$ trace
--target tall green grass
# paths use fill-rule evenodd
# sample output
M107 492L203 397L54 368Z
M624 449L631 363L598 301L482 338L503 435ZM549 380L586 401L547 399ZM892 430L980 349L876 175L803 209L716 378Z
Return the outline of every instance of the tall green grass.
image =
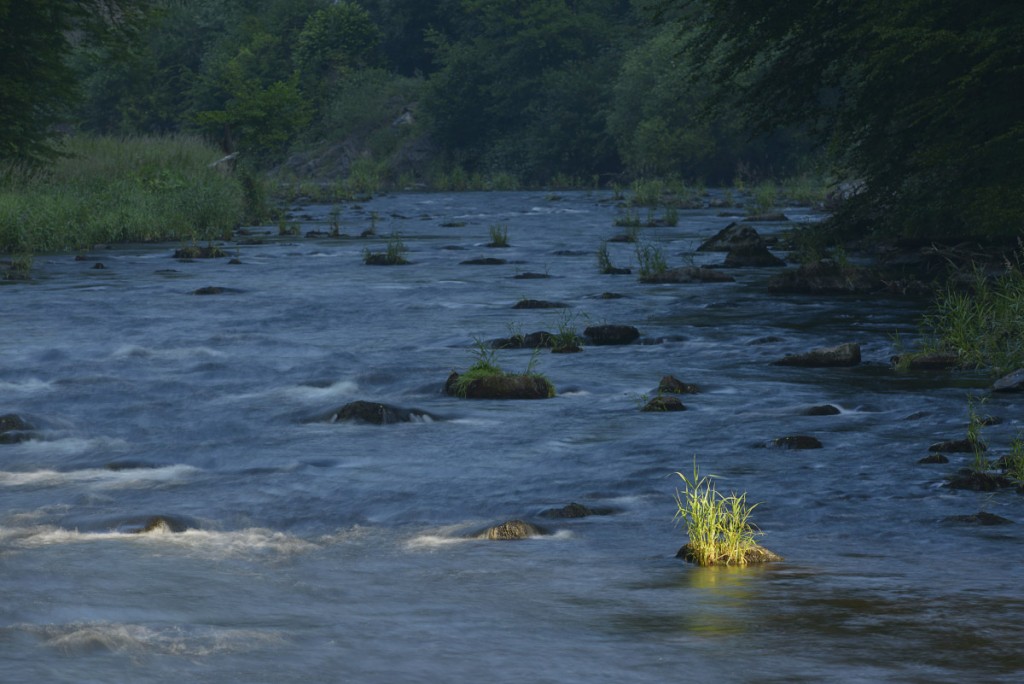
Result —
M925 352L940 352L956 354L961 366L987 368L998 374L1024 367L1024 271L1018 254L1015 260L1008 260L1004 272L997 277L992 277L979 267L975 269L967 286L951 284L936 298L931 311L922 321L926 339Z
M195 137L177 136L160 138L73 137L67 143L65 156L46 169L0 168L0 253L40 253L84 249L98 243L168 240L209 240L226 235L244 219L246 192L238 178L211 166L222 154Z

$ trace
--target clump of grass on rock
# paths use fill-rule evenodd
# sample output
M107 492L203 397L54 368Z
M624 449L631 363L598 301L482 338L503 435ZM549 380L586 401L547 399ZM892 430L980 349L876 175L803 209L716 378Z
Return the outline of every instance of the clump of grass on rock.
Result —
M556 392L551 382L543 375L533 371L533 364L537 358L535 354L526 370L521 373L506 372L497 364L497 352L478 339L475 353L476 361L463 375L453 371L446 381L445 390L447 394L463 398L484 399L542 399L554 397Z
M680 472L675 473L684 481L684 490L676 494L677 512L675 518L685 521L689 542L679 550L677 556L701 566L724 565L744 565L782 560L779 556L759 545L755 538L762 534L750 521L751 513L758 504L748 505L745 493L738 495L734 493L727 496L717 491L711 476L701 477L695 462L692 476L688 477Z

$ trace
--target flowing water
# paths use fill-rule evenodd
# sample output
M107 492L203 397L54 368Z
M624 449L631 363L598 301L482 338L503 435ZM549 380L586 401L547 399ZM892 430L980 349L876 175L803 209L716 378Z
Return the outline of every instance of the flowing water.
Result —
M954 454L949 465L918 465L932 442L964 436L968 393L985 388L986 378L961 374L897 374L889 366L894 331L912 332L921 301L767 295L768 269L735 270L735 284L655 285L598 273L595 255L600 241L619 233L608 193L394 194L342 209L340 230L357 235L379 214L377 238L281 238L269 227L261 243L227 246L240 259L172 260L174 244L93 251L105 270L65 255L36 258L33 282L0 287L0 414L18 413L37 428L32 440L0 446L0 674L2 682L660 682L687 679L729 681L1017 681L1024 670L1021 524L983 528L945 520L984 509L1024 523L1024 498L1011 491L984 494L946 489L942 482L970 457ZM473 363L473 339L602 323L635 325L642 342L561 355L502 350L497 361L509 371L534 366L557 386L558 397L543 401L472 401L443 395L446 375ZM748 492L765 545L787 560L745 569L699 569L673 557L686 538L674 520L677 471L691 472L695 462L724 489ZM715 264L722 256L692 252L731 219L706 210L682 212L678 227L640 230L674 264ZM437 419L382 426L317 420L356 398L427 411ZM784 354L849 341L861 343L865 362L853 369L799 369L770 365ZM700 386L683 413L643 414L637 406L666 373ZM471 533L514 517L541 523L552 534L514 543L472 540ZM1006 445L1020 425L1021 399L994 395L983 409L1006 420L986 433L993 446ZM391 231L402 234L410 266L364 266L363 248L378 249ZM765 441L794 433L817 436L825 448L801 451L762 448ZM294 210L304 232L328 230L332 206L304 206ZM552 521L538 514L574 501L612 514ZM188 531L132 534L154 514L184 522ZM514 310L521 298L562 301L567 310ZM488 249L490 225L507 224L510 248ZM636 267L632 245L611 243L612 262ZM842 409L838 416L804 417L805 408L828 402ZM481 256L506 258L507 265L471 266L459 262ZM226 288L214 297L191 294L205 285ZM806 210L792 209L794 220L815 220Z

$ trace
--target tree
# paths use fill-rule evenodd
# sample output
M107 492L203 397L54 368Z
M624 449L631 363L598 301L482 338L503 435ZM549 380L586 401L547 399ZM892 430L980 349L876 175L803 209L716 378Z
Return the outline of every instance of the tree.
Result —
M0 0L0 160L33 163L45 161L56 154L54 143L57 125L65 122L67 111L76 94L77 80L67 60L74 48L91 42L119 40L128 37L148 3L144 0Z
M1013 0L994 0L982 3L965 0L907 0L903 2L815 0L663 0L660 10L673 12L680 26L697 28L698 38L686 47L692 58L705 61L702 74L718 87L717 105L739 107L752 129L763 131L791 123L806 126L833 151L839 172L863 188L835 217L835 226L921 236L1012 235L1020 231L1024 204L1024 123L1024 5ZM741 98L730 97L739 87Z

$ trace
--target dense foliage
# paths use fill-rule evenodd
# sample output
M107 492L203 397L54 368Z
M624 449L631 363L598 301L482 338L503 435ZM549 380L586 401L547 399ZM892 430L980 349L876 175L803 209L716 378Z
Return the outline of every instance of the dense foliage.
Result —
M1021 228L1024 211L1024 168L1019 163L1024 147L1024 4L1011 0L978 3L965 0L927 0L839 2L832 0L669 0L659 5L683 25L699 27L695 39L688 44L689 57L711 56L702 71L718 88L712 105L741 110L745 125L759 131L790 124L803 126L830 148L844 175L862 190L838 218L845 225L924 236L961 236L971 234L1016 234Z
M1024 5L1007 0L979 3L957 0L841 3L828 0L348 0L0 0L0 160L44 160L60 130L122 135L202 134L248 167L356 186L371 190L383 183L463 187L469 177L502 178L501 184L606 183L656 176L708 183L754 182L821 167L827 151L832 173L855 192L837 217L848 228L923 236L1016 233L1024 207L1024 98Z

